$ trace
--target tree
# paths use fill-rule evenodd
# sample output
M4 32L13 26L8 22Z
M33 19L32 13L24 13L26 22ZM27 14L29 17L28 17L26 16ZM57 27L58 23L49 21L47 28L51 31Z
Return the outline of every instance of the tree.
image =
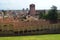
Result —
M39 19L42 18L43 18L43 13L41 11L39 14Z
M56 6L52 6L48 13L48 19L51 21L56 21L58 16L57 11L57 7Z
M45 14L42 16L44 17L42 18L47 20L48 19L48 15L46 14Z

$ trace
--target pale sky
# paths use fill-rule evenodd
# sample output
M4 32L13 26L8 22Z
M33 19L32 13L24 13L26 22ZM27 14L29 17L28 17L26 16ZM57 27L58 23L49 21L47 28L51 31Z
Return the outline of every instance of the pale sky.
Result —
M27 9L25 8L29 8L29 5L33 3L34 5L35 3L36 9L50 9L51 6L54 5L58 7L59 10L60 8L60 0L0 0L0 10L4 9L5 10L17 10L15 9L19 10L18 9L20 10L24 8Z

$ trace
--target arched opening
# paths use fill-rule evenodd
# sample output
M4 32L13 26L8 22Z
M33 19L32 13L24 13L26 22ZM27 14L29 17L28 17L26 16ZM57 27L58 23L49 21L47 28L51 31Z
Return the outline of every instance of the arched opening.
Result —
M31 32L31 30L26 31L29 32Z
M40 31L43 31L43 29L40 29Z
M9 32L13 32L13 30L9 30Z
M17 35L18 35L18 31L15 31L14 34Z
M24 30L24 33L27 33L27 30Z
M2 30L3 29L0 29L0 33Z
M32 32L35 32L37 30L32 30Z
M18 32L21 34L23 34L23 31Z
M5 23L4 27L8 26L6 25Z
M39 31L39 29L36 29L36 31Z

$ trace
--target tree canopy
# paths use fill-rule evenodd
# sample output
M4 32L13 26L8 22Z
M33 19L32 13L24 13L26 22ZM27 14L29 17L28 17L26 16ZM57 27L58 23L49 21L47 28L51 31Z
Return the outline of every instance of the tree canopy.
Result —
M57 14L57 7L56 6L52 6L48 13L48 19L51 20L57 20L58 15Z

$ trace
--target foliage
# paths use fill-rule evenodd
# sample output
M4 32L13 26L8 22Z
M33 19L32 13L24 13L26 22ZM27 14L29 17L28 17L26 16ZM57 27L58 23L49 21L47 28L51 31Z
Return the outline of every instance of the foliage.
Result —
M57 7L56 6L52 6L48 13L48 15L47 15L49 20L57 20L58 15L57 14Z
M44 13L40 12L39 15L39 19L44 17Z
M43 19L48 19L48 15L46 13L43 17Z
M58 13L58 19L60 19L60 13Z
M58 17L57 8L56 6L52 6L50 10L49 9L48 14L46 14L42 12L39 13L39 20L40 18L44 19L55 20L57 20Z

